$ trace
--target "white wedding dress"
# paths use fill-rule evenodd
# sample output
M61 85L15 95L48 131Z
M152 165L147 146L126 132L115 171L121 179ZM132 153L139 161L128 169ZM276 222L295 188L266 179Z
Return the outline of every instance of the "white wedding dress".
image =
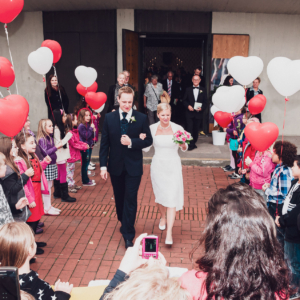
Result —
M150 125L150 128L153 140L153 145L144 149L142 151L148 152L152 146L154 147L155 151L151 165L151 177L152 185L155 196L155 202L164 206L165 207L176 207L176 211L183 209L184 199L183 181L181 160L178 152L179 146L172 141L173 135L156 135L157 129L160 122ZM174 133L179 130L185 131L182 127L170 121L173 132Z

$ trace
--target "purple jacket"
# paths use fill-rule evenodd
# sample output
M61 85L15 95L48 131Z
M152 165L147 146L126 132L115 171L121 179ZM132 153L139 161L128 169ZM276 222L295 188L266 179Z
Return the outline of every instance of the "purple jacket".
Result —
M85 125L81 123L80 125L79 123L78 129L80 140L81 141L88 144L91 148L94 144L94 140L93 142L94 136L94 132L92 127L90 127L90 124L87 124Z
M57 149L54 144L54 140L53 137L45 137L47 138L42 138L38 141L39 145L41 148L52 160L50 164L51 165L56 164L57 155L56 154Z
M240 135L245 126L243 123L243 114L239 114L239 115L234 116L234 120L231 122L226 131L229 136L229 138L233 139L237 139ZM233 134L233 131L236 130L238 134L237 136Z

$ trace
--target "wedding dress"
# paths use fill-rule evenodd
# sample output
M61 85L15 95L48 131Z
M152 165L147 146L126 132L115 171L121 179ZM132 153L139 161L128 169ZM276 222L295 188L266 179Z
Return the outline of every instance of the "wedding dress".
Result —
M150 125L150 128L153 140L153 145L144 149L142 151L148 152L152 146L154 147L155 151L151 165L151 177L152 185L155 196L155 202L164 206L165 207L176 207L176 211L183 209L184 199L183 181L181 160L178 152L179 146L172 141L173 135L156 135L157 130L160 122ZM173 133L179 130L184 131L182 127L170 121Z

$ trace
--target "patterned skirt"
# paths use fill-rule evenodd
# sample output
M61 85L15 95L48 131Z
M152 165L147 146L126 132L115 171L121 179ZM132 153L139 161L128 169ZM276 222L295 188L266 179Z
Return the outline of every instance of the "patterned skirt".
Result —
M48 165L46 169L44 171L46 177L48 181L53 181L51 180L57 179L58 175L57 165L55 164L50 164L52 165Z

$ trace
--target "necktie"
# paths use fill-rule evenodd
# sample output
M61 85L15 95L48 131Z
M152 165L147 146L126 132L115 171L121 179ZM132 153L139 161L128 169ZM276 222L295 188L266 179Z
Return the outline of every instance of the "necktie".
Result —
M171 81L169 81L168 88L168 94L171 98Z
M121 135L123 135L127 133L128 125L129 124L127 119L126 118L127 114L126 112L122 112L123 119L122 119L120 123L121 129Z

